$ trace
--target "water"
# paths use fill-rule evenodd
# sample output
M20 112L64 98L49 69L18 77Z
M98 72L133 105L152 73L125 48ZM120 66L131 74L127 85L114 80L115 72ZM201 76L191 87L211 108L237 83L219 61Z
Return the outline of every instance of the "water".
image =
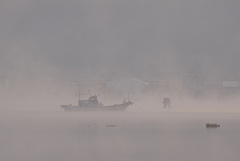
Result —
M135 160L140 161L152 160L173 161L224 161L228 160L235 161L239 160L240 156L239 150L240 148L240 114L228 113L180 112L162 112L146 112L90 113L40 112L1 112L0 117L0 160L7 161L67 161L65 160L77 161L81 160L88 161L131 161ZM221 124L220 128L205 128L207 122Z

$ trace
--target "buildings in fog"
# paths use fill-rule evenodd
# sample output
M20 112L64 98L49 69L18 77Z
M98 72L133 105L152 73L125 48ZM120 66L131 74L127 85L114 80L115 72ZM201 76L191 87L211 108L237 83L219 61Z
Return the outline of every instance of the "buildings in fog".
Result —
M132 95L145 94L162 96L167 95L173 95L181 97L184 96L198 98L214 98L212 97L220 98L236 96L240 95L240 84L238 80L225 80L211 81L204 79L201 75L193 74L183 75L182 78L166 81L158 80L143 80L135 78L129 78L129 77L114 79L99 79L95 80L87 79L82 79L74 81L70 83L63 82L63 86L68 86L76 92L79 92L91 90L93 94L103 94L109 96L116 96L123 95L126 97L129 92ZM24 87L29 85L27 81L24 84L24 79L13 79L16 81L12 81L11 78L4 77L2 76L0 80L0 88L3 92L12 88L17 88L14 84L19 83L23 84L21 90L27 89ZM38 81L38 82L34 84L35 88L39 85L38 91L42 86L38 83L47 84L46 81ZM52 82L47 82L49 85Z
M147 81L134 78L122 78L110 80L92 81L85 81L85 83L80 81L81 86L85 88L85 90L89 89L97 91L99 93L104 93L113 96L126 95L129 93L132 95L145 95L145 94L162 96L167 95L173 95L179 97L183 97L183 96L195 98L214 98L212 97L220 98L240 95L240 88L239 81L226 81L228 80L214 82L206 81L199 75L184 75L181 79L177 80L165 81Z

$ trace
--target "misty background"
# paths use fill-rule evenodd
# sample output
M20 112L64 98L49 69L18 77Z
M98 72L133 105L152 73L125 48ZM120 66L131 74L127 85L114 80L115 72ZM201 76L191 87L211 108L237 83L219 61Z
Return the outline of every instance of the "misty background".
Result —
M235 0L0 0L0 152L0 160L6 161L11 160L37 161L48 160L58 161L93 160L103 161L134 160L142 161L151 160L182 161L238 161L240 157L240 126L239 122L240 70L240 0ZM125 112L72 113L64 112L59 105L66 104L76 105L78 97L76 93L82 90L86 92L89 86L92 94L100 94L99 99L104 105L120 103L129 96L133 104ZM122 82L126 83L122 97L110 97L119 92L107 91L106 87L122 87ZM165 95L171 97L172 103L171 108L163 108L162 99ZM141 89L142 96L136 95L128 89L129 81L132 88ZM206 123L216 123L222 126L215 128L206 128ZM224 99L233 94L239 96Z
M240 1L236 0L166 0L156 1L132 0L128 1L106 0L72 0L68 1L58 0L0 0L0 72L1 90L5 95L2 99L14 96L5 93L11 90L17 98L24 94L33 94L45 95L46 90L50 90L52 95L56 94L64 88L59 82L70 82L85 79L104 80L125 77L133 77L143 80L162 82L163 81L182 80L184 75L198 75L207 82L230 81L239 81L240 77L240 45L240 18Z

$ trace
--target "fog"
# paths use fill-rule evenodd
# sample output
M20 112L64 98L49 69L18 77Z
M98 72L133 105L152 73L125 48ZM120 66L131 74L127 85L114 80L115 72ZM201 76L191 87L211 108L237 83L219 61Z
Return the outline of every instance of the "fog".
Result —
M228 1L220 0L194 0L150 1L146 2L137 0L125 1L106 0L78 1L72 0L67 2L63 1L45 1L29 0L13 1L1 0L0 5L0 76L2 93L17 93L22 96L28 91L29 95L36 95L40 99L39 93L40 89L45 95L55 95L60 92L71 95L62 89L70 90L63 85L84 80L93 80L104 81L127 77L133 77L145 81L163 84L175 83L177 87L182 86L184 78L189 75L197 75L202 82L212 85L226 81L239 81L239 43L240 39L239 32L239 2L235 0Z
M13 1L1 0L1 26L0 30L1 58L1 78L9 80L18 78L35 79L46 77L56 77L60 79L99 78L109 78L131 76L144 80L148 79L153 80L176 79L185 74L201 74L205 79L214 81L223 80L239 80L239 74L239 29L239 2L235 0L227 1L222 0L202 1L179 0L145 1L134 0L128 1L102 0L82 1L45 1L29 0Z
M131 0L127 1L107 0L10 0L0 0L0 7L0 144L0 160L54 160L140 160L204 160L208 161L239 160L239 132L240 63L240 31L240 1L234 0L161 0L157 1ZM73 113L64 112L59 105L68 104L77 105L78 97L76 93L89 91L94 95L98 95L99 100L105 105L117 104L129 99L134 103L127 110L119 113L105 112L92 113L84 112ZM108 86L109 82L119 81L123 78L134 80L132 84L122 85L120 91ZM163 108L163 97L170 97L172 102L171 108ZM222 127L214 129L206 129L205 124L209 123L219 123Z

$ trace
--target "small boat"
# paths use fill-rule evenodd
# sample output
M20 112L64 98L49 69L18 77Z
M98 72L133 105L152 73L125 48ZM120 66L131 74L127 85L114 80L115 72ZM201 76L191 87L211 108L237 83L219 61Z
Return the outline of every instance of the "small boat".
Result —
M118 104L110 105L106 106L101 103L100 104L96 95L95 96L91 96L86 100L81 100L80 97L80 93L79 96L78 105L71 105L73 104L67 105L60 105L60 107L64 109L66 111L122 111L126 110L128 106L133 104L130 100L126 101L124 100L122 103Z

